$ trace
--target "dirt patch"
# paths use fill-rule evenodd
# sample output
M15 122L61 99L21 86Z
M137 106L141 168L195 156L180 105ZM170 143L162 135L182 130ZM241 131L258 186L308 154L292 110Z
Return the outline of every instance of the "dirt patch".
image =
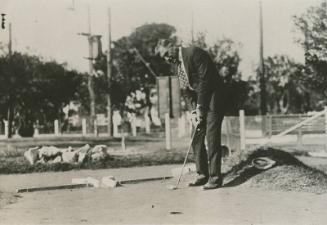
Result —
M276 149L270 148L268 149L260 149L248 155L245 160L243 160L226 173L225 178L226 183L225 187L237 186L238 185L284 191L301 191L321 194L327 192L327 175L321 171L310 167L304 164L289 153ZM267 157L277 162L272 168L265 170L258 169L252 166L252 160L259 157Z

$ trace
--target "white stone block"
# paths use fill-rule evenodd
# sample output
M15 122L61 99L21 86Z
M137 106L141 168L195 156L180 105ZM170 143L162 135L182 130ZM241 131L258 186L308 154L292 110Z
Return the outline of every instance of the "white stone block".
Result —
M87 177L87 183L92 185L92 186L96 188L100 187L100 181L99 180L92 177Z
M105 187L109 187L113 188L118 186L119 184L119 182L112 176L105 176L107 177L102 177L101 183L102 185L100 186Z
M88 184L88 179L86 178L73 178L72 180L72 184Z
M72 180L72 184L88 184L92 186L97 188L100 187L100 182L99 180L92 177L88 177L86 178L73 178Z

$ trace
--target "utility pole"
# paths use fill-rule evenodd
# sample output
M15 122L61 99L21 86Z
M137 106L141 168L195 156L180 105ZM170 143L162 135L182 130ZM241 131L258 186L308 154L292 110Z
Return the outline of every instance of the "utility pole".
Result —
M263 27L262 8L262 4L260 0L259 3L259 14L260 38L260 43L259 56L260 60L259 69L259 73L260 93L260 114L262 115L266 115L267 113L267 101L266 96L267 98L266 87L265 71L264 60L264 56L263 37Z
M13 55L12 54L12 34L11 23L9 23L9 37L8 48L9 56Z
M91 31L91 21L90 8L89 4L87 8L88 16L88 30L89 54L89 68L88 85L88 89L90 97L90 111L91 123L93 124L95 117L95 94L94 90L93 71L93 47Z
M14 116L14 105L12 101L10 96L9 103L7 113L8 131L8 138L11 138L12 136L12 127ZM11 23L9 23L9 35L8 48L8 52L10 58L12 55L12 34Z
M107 97L107 108L108 134L110 136L112 136L112 116L111 97L111 86L112 68L111 47L111 10L109 6L108 9L108 42L107 61L107 80L108 84Z
M193 45L194 43L194 14L192 10L191 26L191 41Z
M77 33L80 35L86 36L88 40L89 48L89 55L87 59L89 60L89 69L88 84L88 88L90 99L90 124L92 125L94 124L95 114L95 94L94 90L93 71L93 62L94 58L93 53L93 38L91 34L91 20L90 11L90 7L88 4L87 9L87 13L88 33Z

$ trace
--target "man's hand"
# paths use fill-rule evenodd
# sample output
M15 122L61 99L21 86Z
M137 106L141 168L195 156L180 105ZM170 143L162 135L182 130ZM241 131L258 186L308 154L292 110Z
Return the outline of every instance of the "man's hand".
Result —
M205 113L202 107L198 105L195 110L194 109L191 113L191 121L193 125L193 126L198 127L196 126L202 125L202 124L204 121Z
M197 115L196 110L193 110L191 113L191 121L194 127L197 127L198 124L197 119Z

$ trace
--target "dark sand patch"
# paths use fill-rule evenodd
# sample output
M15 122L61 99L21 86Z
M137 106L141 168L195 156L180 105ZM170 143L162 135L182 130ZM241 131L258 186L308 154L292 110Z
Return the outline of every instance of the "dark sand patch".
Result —
M301 162L289 153L276 149L271 148L267 149L259 149L248 155L248 157L232 168L225 176L225 187L237 186L238 185L250 187L254 187L274 190L291 191L300 191L320 194L327 192L327 175L321 171L310 167ZM260 170L252 166L252 160L258 157L267 157L277 162L272 168L265 170Z

